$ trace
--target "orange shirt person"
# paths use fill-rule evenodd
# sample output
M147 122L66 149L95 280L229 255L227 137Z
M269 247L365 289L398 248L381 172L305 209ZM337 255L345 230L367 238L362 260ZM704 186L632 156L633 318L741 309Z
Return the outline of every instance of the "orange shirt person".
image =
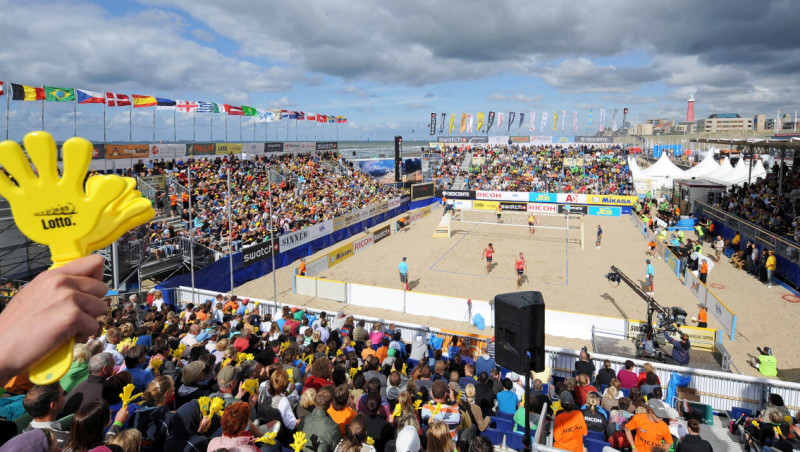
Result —
M647 413L639 414L632 417L625 426L625 434L630 444L634 445L633 451L642 452L650 452L653 447L660 447L663 445L671 445L673 441L668 425L661 420L669 417L667 406L663 401L656 399L651 399L646 406ZM636 432L635 439L631 433Z
M572 404L569 400L562 397L562 406L571 410L559 413L555 418L553 426L554 448L577 452L583 452L583 438L588 434L588 429L582 412L578 410L572 410Z

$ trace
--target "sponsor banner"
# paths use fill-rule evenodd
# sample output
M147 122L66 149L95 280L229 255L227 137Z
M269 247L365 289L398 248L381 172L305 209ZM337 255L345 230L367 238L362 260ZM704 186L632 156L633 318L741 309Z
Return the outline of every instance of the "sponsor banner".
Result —
M594 204L623 206L632 206L638 202L638 196L607 195L585 195L586 199L583 203Z
M402 205L403 198L393 198L388 201L387 211L390 211Z
M429 205L430 206L423 207L421 211L423 218L431 213L431 206Z
M151 186L155 188L164 189L166 188L166 179L165 175L157 175L153 176L147 176L139 177L139 179Z
M514 143L518 143L516 144L522 143L527 144L531 142L531 137L529 136L512 136L510 138L513 144Z
M354 254L357 254L367 248L373 245L374 241L374 237L372 233L366 237L352 242Z
M411 199L414 200L424 198L432 197L434 194L434 185L431 181L430 183L419 183L411 185Z
M388 211L389 209L389 201L382 201L378 206L378 213L384 213Z
M687 270L685 273L685 285L698 300L698 302L706 304L709 312L719 321L732 340L735 334L736 316L712 293L708 289L693 272Z
M153 158L161 158L170 159L185 156L186 144L150 144L150 156Z
M312 152L316 150L316 142L286 142L284 144L283 151L291 153L305 153Z
M473 202L469 200L455 200L454 203L454 208L457 209L465 209L469 210L473 209Z
M185 153L186 156L195 156L214 155L216 147L214 143L193 143L191 144L185 144L186 148Z
M560 193L555 195L558 203L569 204L585 204L587 203L586 199L588 195L580 194L568 194Z
M329 268L327 255L306 264L306 276L311 277L321 273Z
M267 142L269 143L265 143L265 152L268 153L278 153L283 152L284 147L284 143L282 142Z
M513 201L518 202L527 202L529 199L529 192L498 192L480 191L476 191L476 199L483 200Z
M236 154L241 154L242 150L242 143L215 143L216 148L215 149L215 154L219 155Z
M527 210L527 203L504 202L500 202L501 210L506 211L518 211L523 212Z
M412 213L408 216L408 220L410 223L414 223L418 221L424 216L422 211L420 210L419 210Z
M613 137L607 136L574 136L574 142L580 144L603 144L614 143Z
M671 270L676 276L676 277L680 278L681 266L681 262L676 255L672 253L666 246L663 252L664 256L664 262L669 266Z
M588 215L596 216L600 216L617 217L621 216L621 208L617 207L607 207L589 206L588 211Z
M536 145L542 145L551 144L553 143L552 138L551 136L531 136L530 139L531 144Z
M316 142L316 149L317 151L330 150L334 150L338 149L338 142Z
M353 256L354 254L354 248L352 242L348 244L336 249L328 254L328 264L330 268L337 264Z
M93 160L98 159L104 159L105 157L105 145L103 144L94 144L93 142L93 149L92 158ZM59 152L59 156L61 155Z
M634 188L637 193L645 195L652 191L652 180L648 179L649 180L640 180L642 179L636 180L635 178L634 182Z
M259 154L264 152L264 142L249 142L247 143L242 143L241 145L242 149L242 153L255 154Z
M572 158L566 157L564 158L563 159L563 165L567 167L582 166L584 165L584 159L582 158Z
M436 139L440 143L450 143L473 144L484 144L489 143L489 137L485 136L440 136Z
M126 159L130 158L135 159L144 159L149 157L150 150L148 144L105 144L105 159Z
M391 232L391 225L387 225L375 231L374 232L372 236L373 238L373 243L377 243L382 240L390 236Z
M323 236L330 234L333 230L333 220L328 220L328 221L310 226L301 230L280 236L279 239L280 247L279 249L281 253L295 248Z
M478 210L483 210L496 211L499 205L499 201L476 201L472 201L473 209Z
M545 193L529 192L528 195L528 202L534 202L555 203L557 202L557 198L556 194L552 193Z
M552 144L571 144L575 142L573 136L551 136Z
M445 197L449 199L475 199L476 194L475 191L467 190L445 190L437 189L435 192L435 196L441 198Z
M681 332L685 333L689 336L691 348L697 350L713 351L717 338L717 329L701 328L685 325L680 327ZM629 336L635 341L639 334L645 331L646 321L630 319L628 319L628 327ZM668 335L674 339L679 340L680 333L676 332L667 332ZM653 326L655 332L660 335L664 333L658 329L658 327L655 323Z
M263 260L270 259L273 255L273 247L271 242L263 242L256 245L245 248L242 250L243 258L243 265L245 267ZM275 243L275 248L277 248L279 244Z
M493 145L507 145L508 140L508 136L490 136L488 142L488 144Z
M559 213L558 205L554 204L531 203L527 204L527 211L534 213L546 213L555 214Z
M560 204L558 207L558 214L579 214L586 215L588 212L588 206L574 205L567 205Z

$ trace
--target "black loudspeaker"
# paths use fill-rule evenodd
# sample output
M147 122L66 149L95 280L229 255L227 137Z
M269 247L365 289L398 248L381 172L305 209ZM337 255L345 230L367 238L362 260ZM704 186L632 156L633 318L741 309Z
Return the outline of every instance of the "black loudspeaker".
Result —
M525 291L498 295L494 297L495 326L495 360L499 365L521 374L525 374L531 370L538 372L545 371L545 306L541 292ZM530 353L530 360L526 354Z
M401 157L402 147L402 136L395 136L394 138L395 154L394 158L395 162L394 168L395 178L395 182L401 182L402 161Z

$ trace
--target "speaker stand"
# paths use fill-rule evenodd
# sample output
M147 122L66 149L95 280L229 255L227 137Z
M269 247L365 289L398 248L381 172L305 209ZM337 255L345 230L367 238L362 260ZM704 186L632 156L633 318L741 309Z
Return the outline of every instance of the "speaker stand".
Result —
M530 428L530 415L528 407L529 400L531 396L530 391L531 372L528 370L525 375L524 396L525 402L523 403L523 407L525 415L524 418L525 426L523 434L523 452L530 452L532 448L532 444ZM527 369L531 369L531 355L530 351L526 350L527 362Z
M472 305L471 300L467 300L467 310L465 314L465 317L463 321L464 322L468 324L472 324Z

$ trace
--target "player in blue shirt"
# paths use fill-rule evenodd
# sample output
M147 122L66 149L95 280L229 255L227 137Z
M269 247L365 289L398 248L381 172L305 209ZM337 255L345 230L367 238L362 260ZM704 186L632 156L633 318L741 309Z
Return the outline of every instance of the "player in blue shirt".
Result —
M401 262L398 267L400 276L400 279L403 290L408 290L408 265L406 262L406 257L403 257Z

